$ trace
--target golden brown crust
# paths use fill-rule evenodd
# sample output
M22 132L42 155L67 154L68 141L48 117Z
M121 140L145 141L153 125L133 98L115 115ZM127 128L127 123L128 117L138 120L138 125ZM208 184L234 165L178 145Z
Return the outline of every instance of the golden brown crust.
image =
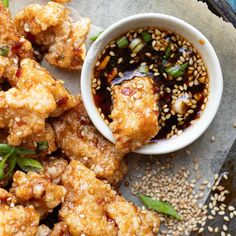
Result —
M48 48L45 58L49 63L58 67L71 70L76 70L81 69L83 62L85 58L86 50L84 42L89 31L90 25L90 20L87 18L82 18L78 21L74 23L71 20L68 15L68 9L61 4L53 2L49 2L45 6L37 4L32 4L27 7L16 15L15 20L15 24L17 28L21 33L21 34L26 36L30 34L33 41L38 45Z
M21 61L20 74L12 79L13 87L5 92L0 91L0 128L8 128L9 130L8 143L14 146L20 145L24 139L33 134L43 132L45 125L45 119L51 116L58 116L75 105L74 97L67 91L59 81L54 80L50 74L36 62L30 59L25 59Z
M141 211L131 203L127 202L124 198L118 195L115 191L111 189L109 184L107 184L102 181L97 179L94 172L85 167L80 161L71 161L62 177L62 184L67 188L68 192L59 214L63 222L67 224L71 235L79 235L83 234L92 236L121 235L133 236L138 235L156 235L159 227L159 219L157 215L151 212Z
M136 77L131 80L126 81L119 85L112 85L112 92L113 106L111 114L113 121L110 125L110 127L116 140L116 147L120 150L127 152L133 151L141 146L147 142L156 135L159 129L158 122L158 116L157 97L154 92L153 81L148 77Z
M17 235L22 236L31 236L36 234L38 223L39 225L39 216L36 211L32 208L28 207L24 208L23 206L18 206L12 207L2 204L0 204L0 229L1 235L8 236L13 236Z
M32 58L33 56L33 51L31 43L20 36L15 27L12 20L9 9L8 9L4 7L2 1L0 1L0 22L1 28L0 41L1 49L2 47L6 47L10 50L9 51L7 56L0 56L0 78L3 77L10 79L15 75L18 69L18 65L19 59L28 58ZM0 81L2 80L1 78Z
M77 106L71 110L54 121L52 123L55 133L56 142L58 147L67 155L70 160L79 160L85 164L89 168L93 170L99 178L105 179L110 182L115 183L119 182L127 171L127 167L122 161L124 154L116 149L114 145L107 140L98 132L89 119L86 112L83 104L80 98L78 96L77 101Z
M61 181L61 177L65 170L68 164L68 163L65 159L58 157L45 157L43 161L42 160L43 169L41 173L45 175L50 178L51 182L55 184L59 184Z
M26 174L20 171L16 171L13 177L12 187L10 191L16 198L18 203L20 203L26 206L33 205L42 218L44 217L63 201L67 191L63 186L53 184L50 180L47 175L40 174L33 172L29 172Z

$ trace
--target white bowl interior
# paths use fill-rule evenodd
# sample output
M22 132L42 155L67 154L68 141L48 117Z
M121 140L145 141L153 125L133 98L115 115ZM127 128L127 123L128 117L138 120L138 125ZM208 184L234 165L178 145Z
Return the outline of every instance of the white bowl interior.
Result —
M202 57L206 67L207 67L209 79L209 95L207 104L205 109L196 123L190 126L180 135L171 139L160 140L158 143L153 143L145 145L137 150L136 153L149 154L162 154L172 152L180 149L190 144L198 138L207 128L213 119L219 106L223 89L223 81L221 69L217 56L212 46L205 36L195 28L187 23L177 18L167 15L155 13L149 13L137 15L124 19L113 25L103 32L97 41L90 48L83 67L81 85L83 100L89 116L93 123L102 134L113 143L115 142L112 132L102 119L94 103L91 87L91 79L93 75L93 71L96 61L102 50L109 42L117 38L131 29L151 26L166 30L170 30L182 36L194 45ZM203 45L198 41L202 39Z

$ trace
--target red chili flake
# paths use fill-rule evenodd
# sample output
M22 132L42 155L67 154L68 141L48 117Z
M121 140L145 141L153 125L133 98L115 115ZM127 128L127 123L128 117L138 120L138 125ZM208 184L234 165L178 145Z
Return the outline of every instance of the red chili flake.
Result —
M122 89L121 93L122 91L122 95L123 94L127 96L132 96L130 95L134 94L134 90L133 90L129 87L125 87L127 88Z
M19 78L20 77L22 73L22 69L20 68L18 68L16 74L17 77Z
M21 120L15 123L19 126L22 126L28 123L24 122L26 121Z
M21 42L17 42L17 44L16 42L14 46L12 46L12 52L16 54L18 53L22 46L22 43Z
M124 184L125 187L128 187L129 186L129 182L127 181L125 181Z
M55 103L59 106L65 105L68 101L68 97L66 96L61 98Z

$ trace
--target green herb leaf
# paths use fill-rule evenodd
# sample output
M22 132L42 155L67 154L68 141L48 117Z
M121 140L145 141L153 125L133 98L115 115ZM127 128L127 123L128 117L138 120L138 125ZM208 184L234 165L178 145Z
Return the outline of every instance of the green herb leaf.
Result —
M90 40L94 42L95 41L96 41L99 36L104 32L102 31L97 34L91 37Z
M5 166L8 159L12 154L13 152L13 148L12 151L6 155L4 157L1 161L0 164L0 180L4 179L5 177L4 170L5 172Z
M11 152L13 148L13 147L7 144L0 144L0 154L7 154Z
M4 179L6 177L13 172L14 169L16 164L16 156L15 155L11 155L8 159L7 164L8 162L8 172L5 174Z
M38 153L44 150L48 150L49 146L48 141L40 141L42 142L37 142L36 152Z
M164 65L170 56L171 54L171 42L170 42L167 47L165 53L164 57L163 55L162 65Z
M15 149L15 153L19 155L31 155L36 154L36 152L32 150L24 148L13 148Z
M4 47L0 47L0 56L2 56L7 57L9 52L9 47L7 46L2 46Z
M5 7L9 7L9 0L2 0L3 4Z
M18 165L22 170L26 172L31 171L38 171L42 169L43 168L41 164L37 160L29 158L18 157L16 161Z
M138 194L139 198L142 202L148 209L152 209L160 213L162 213L173 217L179 220L181 220L181 217L169 203L152 199L151 197L146 196L142 194Z
M185 63L180 66L176 66L165 68L165 71L170 75L175 78L180 76L184 74L185 73L185 69L188 67L188 63Z

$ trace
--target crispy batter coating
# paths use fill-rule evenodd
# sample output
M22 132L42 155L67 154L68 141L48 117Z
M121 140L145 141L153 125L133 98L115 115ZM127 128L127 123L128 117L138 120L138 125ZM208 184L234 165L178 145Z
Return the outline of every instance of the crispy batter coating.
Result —
M9 236L30 236L35 235L39 221L39 214L31 207L15 206L15 197L4 189L0 189L0 235Z
M8 55L4 56L0 56L0 77L11 78L16 74L18 67L18 63L19 59L31 57L33 57L33 51L31 43L20 36L15 27L12 20L9 9L5 8L3 5L2 1L0 1L0 24L1 28L0 41L0 47L1 49L5 47L6 48L7 46L8 51Z
M75 70L81 69L83 62L85 58L86 50L84 42L89 31L90 27L90 20L87 18L82 18L77 22L73 23L68 15L69 11L64 5L53 2L48 2L48 4L44 6L37 4L32 4L27 7L16 15L15 20L15 24L20 33L31 39L32 43L42 46L45 52L45 45L48 50L48 52L44 58L51 64L64 69Z
M51 182L55 184L59 184L61 181L61 177L65 170L68 164L68 163L65 159L57 157L46 157L42 162L43 168L42 173L50 178Z
M39 225L39 227L37 229L36 235L34 236L50 236L51 229L47 226L42 224L43 225Z
M30 59L23 59L21 65L20 74L13 79L12 82L15 86L5 92L0 90L0 128L9 128L8 143L15 146L19 146L23 140L30 135L42 132L45 127L45 119L49 116L58 116L66 110L69 109L75 105L74 97L68 93L68 92L59 81L54 80L50 74L36 62Z
M109 235L110 236L115 235L124 236L122 235L130 236L143 235L147 236L156 235L160 224L157 214L147 211L141 211L131 203L127 202L124 198L118 195L115 191L111 189L109 184L107 184L102 181L97 179L94 172L85 167L80 161L71 161L62 177L62 183L67 188L68 192L59 215L63 221L67 224L71 235L79 235L83 234L91 236Z
M26 206L33 205L42 218L46 216L50 212L57 206L64 201L65 196L67 191L64 187L59 185L53 184L50 180L47 175L40 174L33 172L29 172L26 174L20 171L16 171L13 177L12 187L10 191L16 198L18 203L20 203Z
M113 106L111 114L113 121L110 125L112 131L116 141L116 147L120 150L126 152L133 151L143 145L157 134L159 130L158 121L158 116L157 97L154 92L153 81L148 77L136 77L131 80L126 81L119 85L112 85L112 92Z
M44 150L37 154L37 156L45 156L46 154L50 154L55 151L57 149L54 136L54 132L51 125L47 123L45 124L45 128L42 132L34 134L28 137L22 141L21 147L28 148L26 149L36 150L37 144L38 142L47 141L48 143L48 149Z
M58 147L72 160L74 159L79 160L85 164L89 168L93 170L99 178L106 179L111 183L115 183L119 182L127 171L126 165L121 161L124 155L124 154L116 149L114 145L107 140L98 132L89 119L86 112L83 104L80 98L78 96L77 101L77 106L65 114L58 118L54 121L52 123L55 133L56 142Z
M35 236L71 236L71 235L68 230L68 226L64 223L62 222L58 222L60 223L55 224L52 230L49 227L45 225L40 225L37 230L37 232Z

